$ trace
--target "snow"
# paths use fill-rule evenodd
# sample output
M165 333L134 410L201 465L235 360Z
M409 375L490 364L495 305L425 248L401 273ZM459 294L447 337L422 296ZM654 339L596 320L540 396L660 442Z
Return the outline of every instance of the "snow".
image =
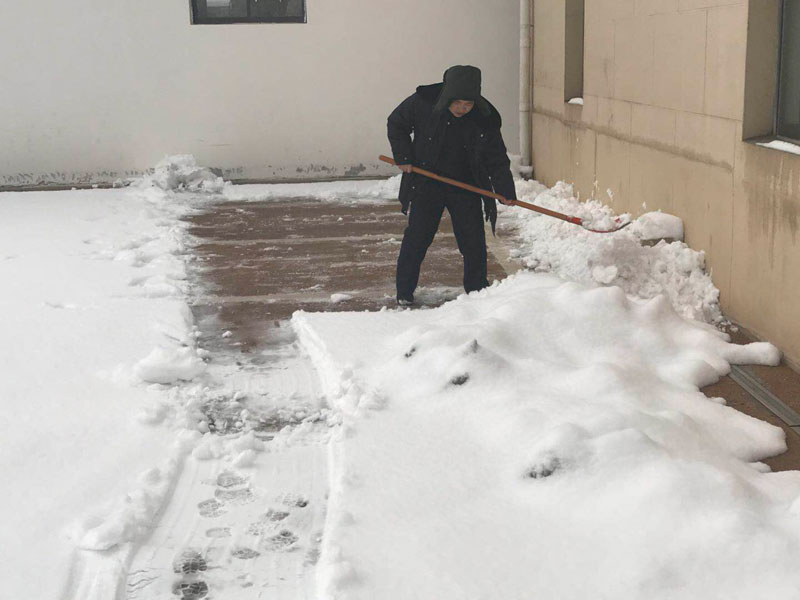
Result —
M306 183L268 184L256 184L225 187L222 192L225 198L238 201L261 201L279 198L312 198L329 202L364 202L368 203L384 199L396 198L399 191L401 175L397 175L388 179L357 181L341 181Z
M707 398L697 389L727 373L732 362L775 364L779 353L769 344L734 346L715 328L683 319L663 296L645 301L629 299L619 287L587 287L546 274L520 273L486 290L461 297L437 309L364 313L295 313L293 324L318 368L331 401L342 414L342 426L331 448L331 493L318 578L322 596L341 599L392 598L620 598L795 598L800 584L800 521L794 511L800 495L800 472L766 473L759 461L785 449L783 431Z
M522 165L522 156L520 155L509 154L511 172L515 179L530 178L533 173L533 166L526 166Z
M72 534L76 547L84 550L101 551L112 549L125 542L132 542L148 533L169 492L180 469L187 445L181 439L175 446L175 454L162 462L160 466L151 468L143 472L137 479L136 485L121 499L111 503L103 509L96 510L76 523Z
M630 232L635 236L642 241L649 241L665 239L676 241L684 241L684 230L682 220L678 217L660 212L648 212L640 216L634 221L630 227Z
M186 208L169 202L165 191L153 186L124 189L0 194L0 279L3 283L0 359L0 400L10 422L4 431L0 476L7 485L0 505L6 542L0 550L0 576L6 597L59 598L77 548L107 549L132 541L148 529L185 451L171 428L157 427L166 414L159 406L164 392L147 385L136 376L164 381L172 377L152 377L158 371L188 378L199 365L189 368L167 350L181 347L193 353L192 323L185 302L185 274L182 258L184 233L176 218Z
M206 481L224 467L241 470L253 497L269 503L275 481L309 489L315 512L297 516L297 533L312 557L322 519L326 519L318 578L321 592L335 598L590 597L697 598L794 597L800 532L800 474L771 474L760 461L785 449L782 431L706 398L697 389L720 378L732 363L776 364L780 355L771 344L733 345L709 324L720 323L719 294L705 270L704 254L685 245L680 218L649 212L618 233L602 235L518 208L500 207L499 226L516 241L515 258L531 269L479 293L458 297L439 309L295 315L293 324L317 370L313 374L305 356L285 356L273 372L241 373L206 363L187 304L186 231L179 218L207 201L315 198L328 202L395 201L400 180L232 186L188 156L173 156L125 189L0 194L0 309L6 317L0 326L0 399L8 417L0 475L10 485L0 504L7 539L24 541L24 551L9 543L0 550L0 574L8 597L115 598L127 564L144 570L162 567L135 550L150 539L154 556L176 549L172 526L193 527L186 538L206 540L196 517L181 511L182 501L197 507ZM245 427L224 437L211 432L210 403L240 423L249 419L241 391L279 403L273 408L293 423L267 443ZM608 228L617 217L598 200L579 202L568 184L551 187L519 179L519 198ZM288 554L273 564L263 557L264 578L310 570L306 556ZM451 300L452 290L429 288L419 296ZM321 379L333 413L321 407L315 376ZM234 519L257 518L257 506L248 506ZM329 296L332 305L352 298L340 291ZM309 456L314 458L313 474L300 474ZM333 433L326 460L319 445Z
M353 296L351 294L341 293L335 293L330 296L331 303L338 303L346 301L352 299Z
M150 354L136 364L135 371L141 380L148 383L171 384L181 381L190 381L205 371L206 366L192 346L174 348L166 348L162 347L154 348Z
M705 268L705 254L701 251L690 248L683 241L683 228L681 220L675 216L651 212L643 214L628 227L611 234L597 234L568 223L515 207L499 206L498 226L517 235L521 244L511 254L532 270L557 274L563 279L590 285L611 285L620 287L628 295L643 299L667 296L675 310L684 317L711 323L719 323L724 320L719 303L719 292ZM578 201L571 186L560 181L551 189L535 181L518 181L517 192L520 199L555 211L577 216L599 228L611 228L615 226L613 213L609 207L596 200ZM662 240L650 247L641 242Z
M796 144L782 140L775 139L769 142L758 142L757 145L764 147L783 151L788 152L794 154L800 155L800 147Z
M139 180L133 180L136 186L144 188L155 187L168 191L186 191L212 193L218 193L230 185L225 183L223 179L215 174L209 169L198 165L195 158L191 155L165 156L156 166L153 173Z
M569 98L568 104L573 105L578 105L583 106L584 104L584 99L581 97L575 97L570 99Z

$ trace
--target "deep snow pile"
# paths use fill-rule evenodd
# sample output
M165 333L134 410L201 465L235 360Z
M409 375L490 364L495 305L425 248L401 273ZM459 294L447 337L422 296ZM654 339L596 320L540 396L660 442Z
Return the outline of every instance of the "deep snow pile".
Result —
M593 233L571 224L530 211L511 207L500 207L499 227L508 227L518 235L521 245L511 253L529 268L539 272L552 272L565 279L592 285L617 285L630 295L645 299L665 294L676 310L685 317L711 323L721 323L723 319L719 303L719 292L706 270L704 253L689 247L684 243L682 222L676 217L660 213L644 213L627 228L612 234ZM613 228L613 214L610 208L596 200L580 201L575 198L572 186L561 182L550 189L535 181L517 180L517 192L520 199L542 207L582 218L600 228ZM643 245L642 241L665 239L652 246Z
M698 389L728 372L730 362L775 363L779 354L770 344L732 345L714 328L682 319L663 296L647 301L630 300L619 287L589 288L544 274L524 273L433 310L324 314L296 313L293 323L320 371L343 420L340 437L332 444L332 484L319 578L322 597L342 599L443 598L617 598L636 599L758 598L795 599L800 591L800 472L767 473L759 460L785 449L783 431L705 397Z

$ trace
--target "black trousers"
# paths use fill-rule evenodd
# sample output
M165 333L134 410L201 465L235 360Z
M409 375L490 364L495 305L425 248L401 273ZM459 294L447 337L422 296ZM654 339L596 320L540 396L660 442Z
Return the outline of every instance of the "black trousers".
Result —
M474 194L457 191L453 192L441 185L432 185L411 202L408 225L405 230L397 264L396 281L398 299L411 300L418 283L421 265L437 231L445 207L450 215L458 247L463 258L464 268L463 283L466 293L488 287L487 274L487 255L481 198Z

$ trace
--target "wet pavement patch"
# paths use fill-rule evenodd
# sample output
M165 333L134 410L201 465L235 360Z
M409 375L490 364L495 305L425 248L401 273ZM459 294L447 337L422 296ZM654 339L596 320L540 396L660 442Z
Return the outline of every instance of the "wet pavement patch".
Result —
M187 217L193 242L189 276L192 287L192 310L200 331L199 345L210 352L236 357L248 364L263 359L261 352L272 344L286 344L286 333L280 327L296 310L317 311L359 311L395 307L394 270L406 220L395 201L388 200L372 203L329 202L295 198L282 200L219 202ZM432 299L438 303L461 292L463 262L456 246L449 219L446 215L424 262L420 282L422 287L453 290ZM214 429L221 433L237 430L234 414L214 420ZM490 281L504 277L506 273L490 253L488 268Z

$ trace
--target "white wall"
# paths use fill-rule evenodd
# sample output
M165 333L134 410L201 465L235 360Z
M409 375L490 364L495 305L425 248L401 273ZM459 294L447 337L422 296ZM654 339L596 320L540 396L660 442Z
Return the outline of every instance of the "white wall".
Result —
M308 24L190 25L190 0L44 0L38 3L5 2L0 19L0 61L3 65L0 98L0 186L113 181L150 168L166 154L193 153L203 165L224 169L228 178L302 178L390 173L375 157L388 151L384 125L389 112L419 84L439 82L445 68L453 64L474 64L484 71L484 93L499 109L504 119L503 134L510 151L518 152L518 0L308 0Z

